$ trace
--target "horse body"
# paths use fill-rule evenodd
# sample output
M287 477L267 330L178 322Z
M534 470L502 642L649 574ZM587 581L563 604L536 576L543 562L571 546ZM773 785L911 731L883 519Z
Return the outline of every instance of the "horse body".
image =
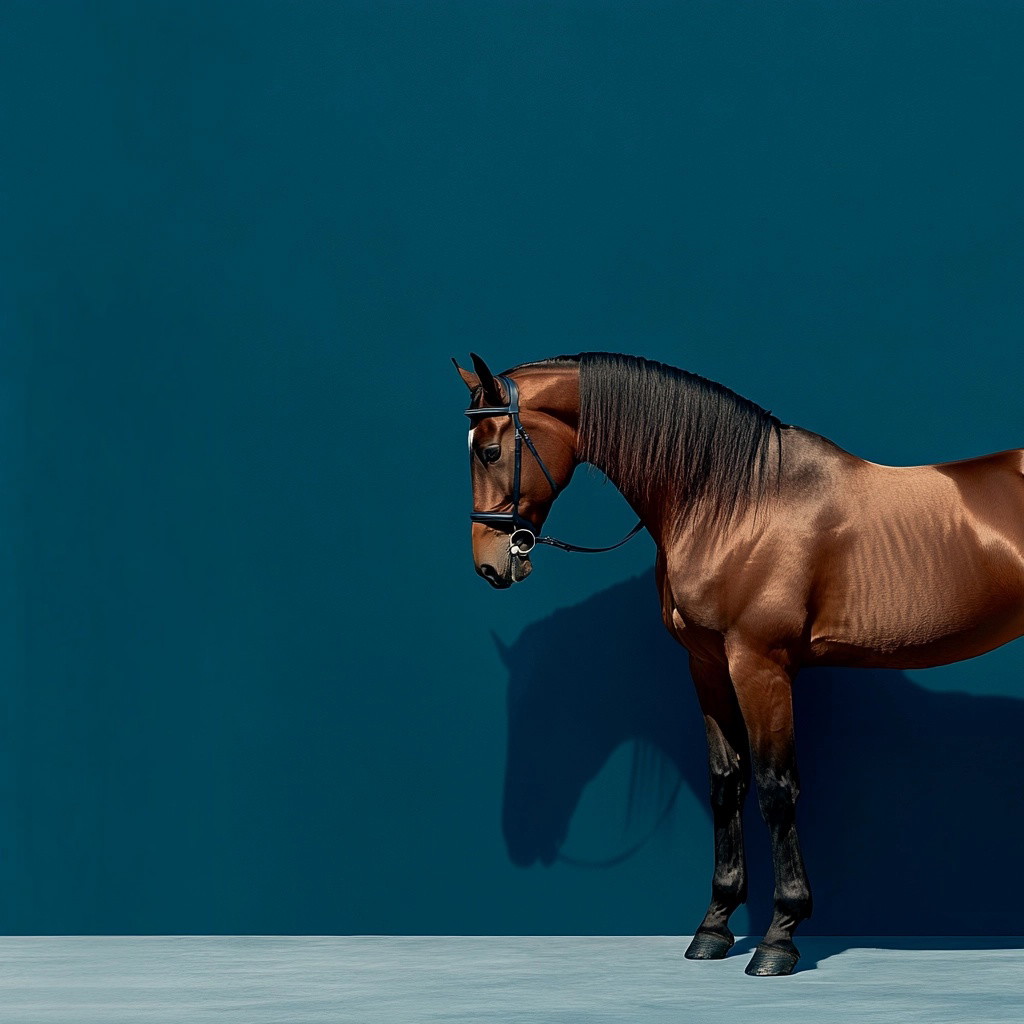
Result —
M690 654L690 670L705 719L716 852L711 904L686 954L691 959L720 959L734 943L727 918L747 896L741 813L751 771L771 837L776 884L774 917L746 972L773 975L790 973L798 958L792 932L813 908L796 830L795 807L799 791L793 732L792 682L802 666L815 664L888 668L926 667L974 657L1024 634L1024 449L941 465L900 468L869 463L804 429L781 424L770 414L711 381L632 357L588 353L509 370L521 395L522 428L531 434L540 466L525 467L511 500L506 462L515 435L508 422L484 421L471 432L475 504L490 509L513 503L516 513L538 529L579 461L593 463L618 487L647 526L657 546L656 577L665 625ZM512 548L506 531L475 521L472 534L478 572L495 586L507 586L528 576L530 559ZM474 356L477 374L460 371L481 407L502 406L506 399L485 363Z
M953 463L904 469L860 463L837 499L844 507L815 581L816 612L811 631L808 662L899 668L929 667L980 655L1023 634L1024 626L1024 451L1019 450Z
M785 647L791 663L894 668L930 667L979 655L1024 634L1024 449L936 466L890 467L863 461L808 432L784 427L779 485L761 508L749 509L725 530L694 526L665 531L660 539L659 576L666 625L688 649L724 660L729 635Z

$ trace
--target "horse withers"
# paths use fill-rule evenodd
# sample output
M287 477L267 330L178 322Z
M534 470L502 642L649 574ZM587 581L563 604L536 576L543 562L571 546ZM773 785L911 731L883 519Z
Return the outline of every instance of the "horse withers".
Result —
M640 519L656 543L656 578L665 626L686 649L707 731L715 857L711 903L685 955L691 959L721 959L735 943L728 919L748 895L741 815L752 767L761 810L770 833L775 877L774 915L745 972L754 975L789 975L799 959L793 932L813 908L794 818L799 788L794 745L792 683L800 667L818 665L923 668L977 656L1024 634L1024 449L950 463L903 468L878 465L855 457L819 435L787 424L715 382L669 366L627 355L587 353L524 364L496 377L476 354L473 372L457 367L471 394L469 442L473 485L472 542L476 571L494 587L503 589L528 577L536 543L586 550L539 534L553 502L580 463L593 464L617 486Z

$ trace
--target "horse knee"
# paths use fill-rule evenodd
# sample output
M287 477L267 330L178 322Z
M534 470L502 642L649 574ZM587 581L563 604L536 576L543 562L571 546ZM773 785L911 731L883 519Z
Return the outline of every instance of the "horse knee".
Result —
M801 891L777 897L775 901L775 919L788 929L795 928L797 924L811 917L813 908L811 892L804 879Z
M742 804L748 785L748 773L740 755L726 741L717 723L709 716L705 720L707 729L710 779L710 800L713 811L726 812L735 810Z
M710 800L712 808L717 811L727 811L734 810L741 805L747 789L746 779L739 765L723 769L712 767L711 774Z
M793 820L795 816L795 808L799 793L799 787L795 773L769 770L758 774L758 794L760 807L764 820L770 824Z

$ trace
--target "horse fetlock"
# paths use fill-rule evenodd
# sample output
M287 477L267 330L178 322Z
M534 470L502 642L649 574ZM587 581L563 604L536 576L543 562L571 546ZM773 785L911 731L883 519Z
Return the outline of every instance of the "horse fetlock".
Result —
M812 898L809 889L799 894L775 898L775 913L770 931L780 931L790 936L799 923L811 917L813 908Z
M716 873L712 885L712 901L709 911L709 917L714 911L718 911L726 917L747 900L748 891L746 873L737 871Z

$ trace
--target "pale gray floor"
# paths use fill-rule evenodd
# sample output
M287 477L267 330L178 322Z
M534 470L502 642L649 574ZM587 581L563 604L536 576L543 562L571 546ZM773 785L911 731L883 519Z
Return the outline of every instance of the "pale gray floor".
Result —
M751 943L743 941L725 962L692 964L681 957L687 940L679 937L292 937L0 937L0 1018L4 1023L103 1024L266 1024L340 1022L401 1024L442 1021L583 1024L691 1022L822 1024L829 1022L940 1023L1024 1022L1024 940L803 938L801 972L785 979L750 979L742 973Z

